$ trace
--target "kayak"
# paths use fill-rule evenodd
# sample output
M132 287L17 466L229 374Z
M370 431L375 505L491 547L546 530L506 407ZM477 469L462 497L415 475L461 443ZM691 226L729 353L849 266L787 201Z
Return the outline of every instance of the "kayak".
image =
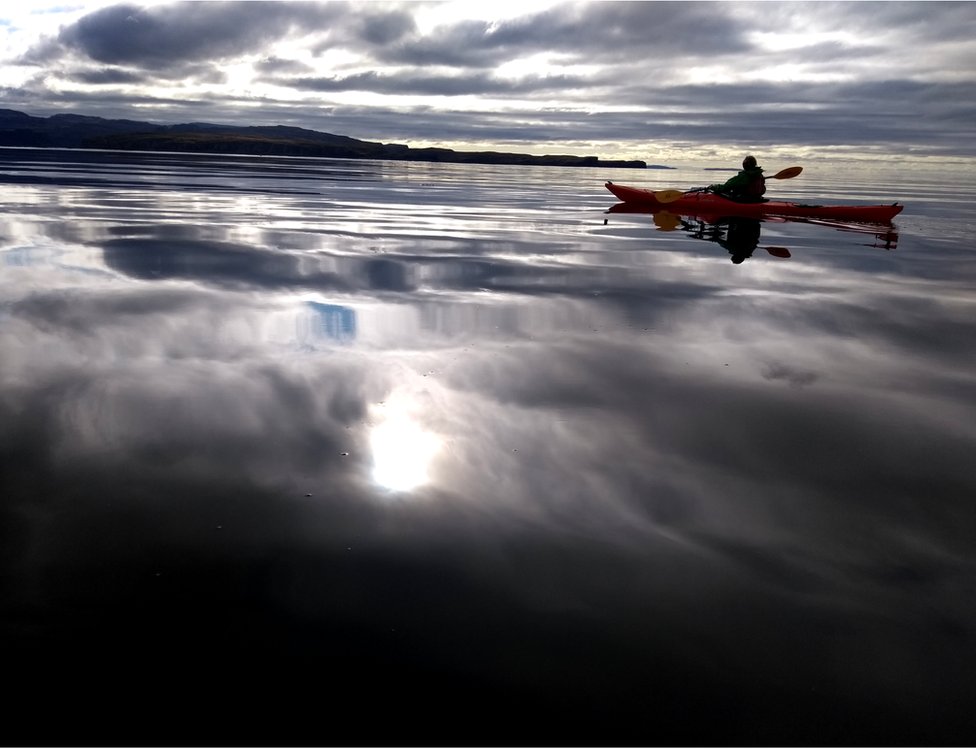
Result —
M607 181L606 188L621 201L628 204L640 205L649 209L661 208L680 213L715 215L728 215L748 217L777 216L787 216L872 222L888 222L904 209L897 202L889 205L814 205L772 200L756 203L744 203L733 201L713 193L698 191L685 192L675 200L659 201L652 190L621 185Z

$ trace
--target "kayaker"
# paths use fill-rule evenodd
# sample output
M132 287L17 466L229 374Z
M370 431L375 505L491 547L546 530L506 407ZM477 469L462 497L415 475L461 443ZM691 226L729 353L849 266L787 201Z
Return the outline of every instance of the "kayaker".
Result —
M707 189L726 198L740 202L764 202L765 180L763 174L763 169L757 165L756 157L747 154L742 163L742 170L724 183L710 185Z

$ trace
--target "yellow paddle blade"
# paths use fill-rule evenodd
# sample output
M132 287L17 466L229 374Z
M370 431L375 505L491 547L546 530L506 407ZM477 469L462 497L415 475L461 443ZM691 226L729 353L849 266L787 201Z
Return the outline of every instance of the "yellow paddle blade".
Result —
M672 231L680 225L680 218L676 215L665 210L657 212L653 214L653 221L656 227L662 231Z
M655 191L653 194L658 203L668 203L676 201L684 195L683 191L670 189L672 190Z
M795 166L793 167L787 168L770 177L774 179L789 179L798 176L802 172L803 168L800 166Z

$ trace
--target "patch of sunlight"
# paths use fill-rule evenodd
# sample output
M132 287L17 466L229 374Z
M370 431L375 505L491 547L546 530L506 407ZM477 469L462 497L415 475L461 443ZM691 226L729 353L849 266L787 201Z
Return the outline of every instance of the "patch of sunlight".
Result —
M429 465L442 446L441 439L425 429L415 418L405 411L398 410L393 412L380 414L380 420L370 433L370 442L373 459L373 479L382 487L395 491L410 491L429 482Z

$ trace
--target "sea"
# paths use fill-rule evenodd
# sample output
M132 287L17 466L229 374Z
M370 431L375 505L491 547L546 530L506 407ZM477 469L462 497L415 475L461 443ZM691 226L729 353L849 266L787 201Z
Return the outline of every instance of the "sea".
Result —
M671 213L619 212L605 181L663 190L725 181L724 163L675 163L671 169L578 168L0 148L0 622L6 743L21 745L369 746L974 745L976 736L976 195L971 163L829 158L763 164L767 174L803 165L800 177L768 181L767 197L821 204L900 203L905 210L887 225L815 220L712 221Z

